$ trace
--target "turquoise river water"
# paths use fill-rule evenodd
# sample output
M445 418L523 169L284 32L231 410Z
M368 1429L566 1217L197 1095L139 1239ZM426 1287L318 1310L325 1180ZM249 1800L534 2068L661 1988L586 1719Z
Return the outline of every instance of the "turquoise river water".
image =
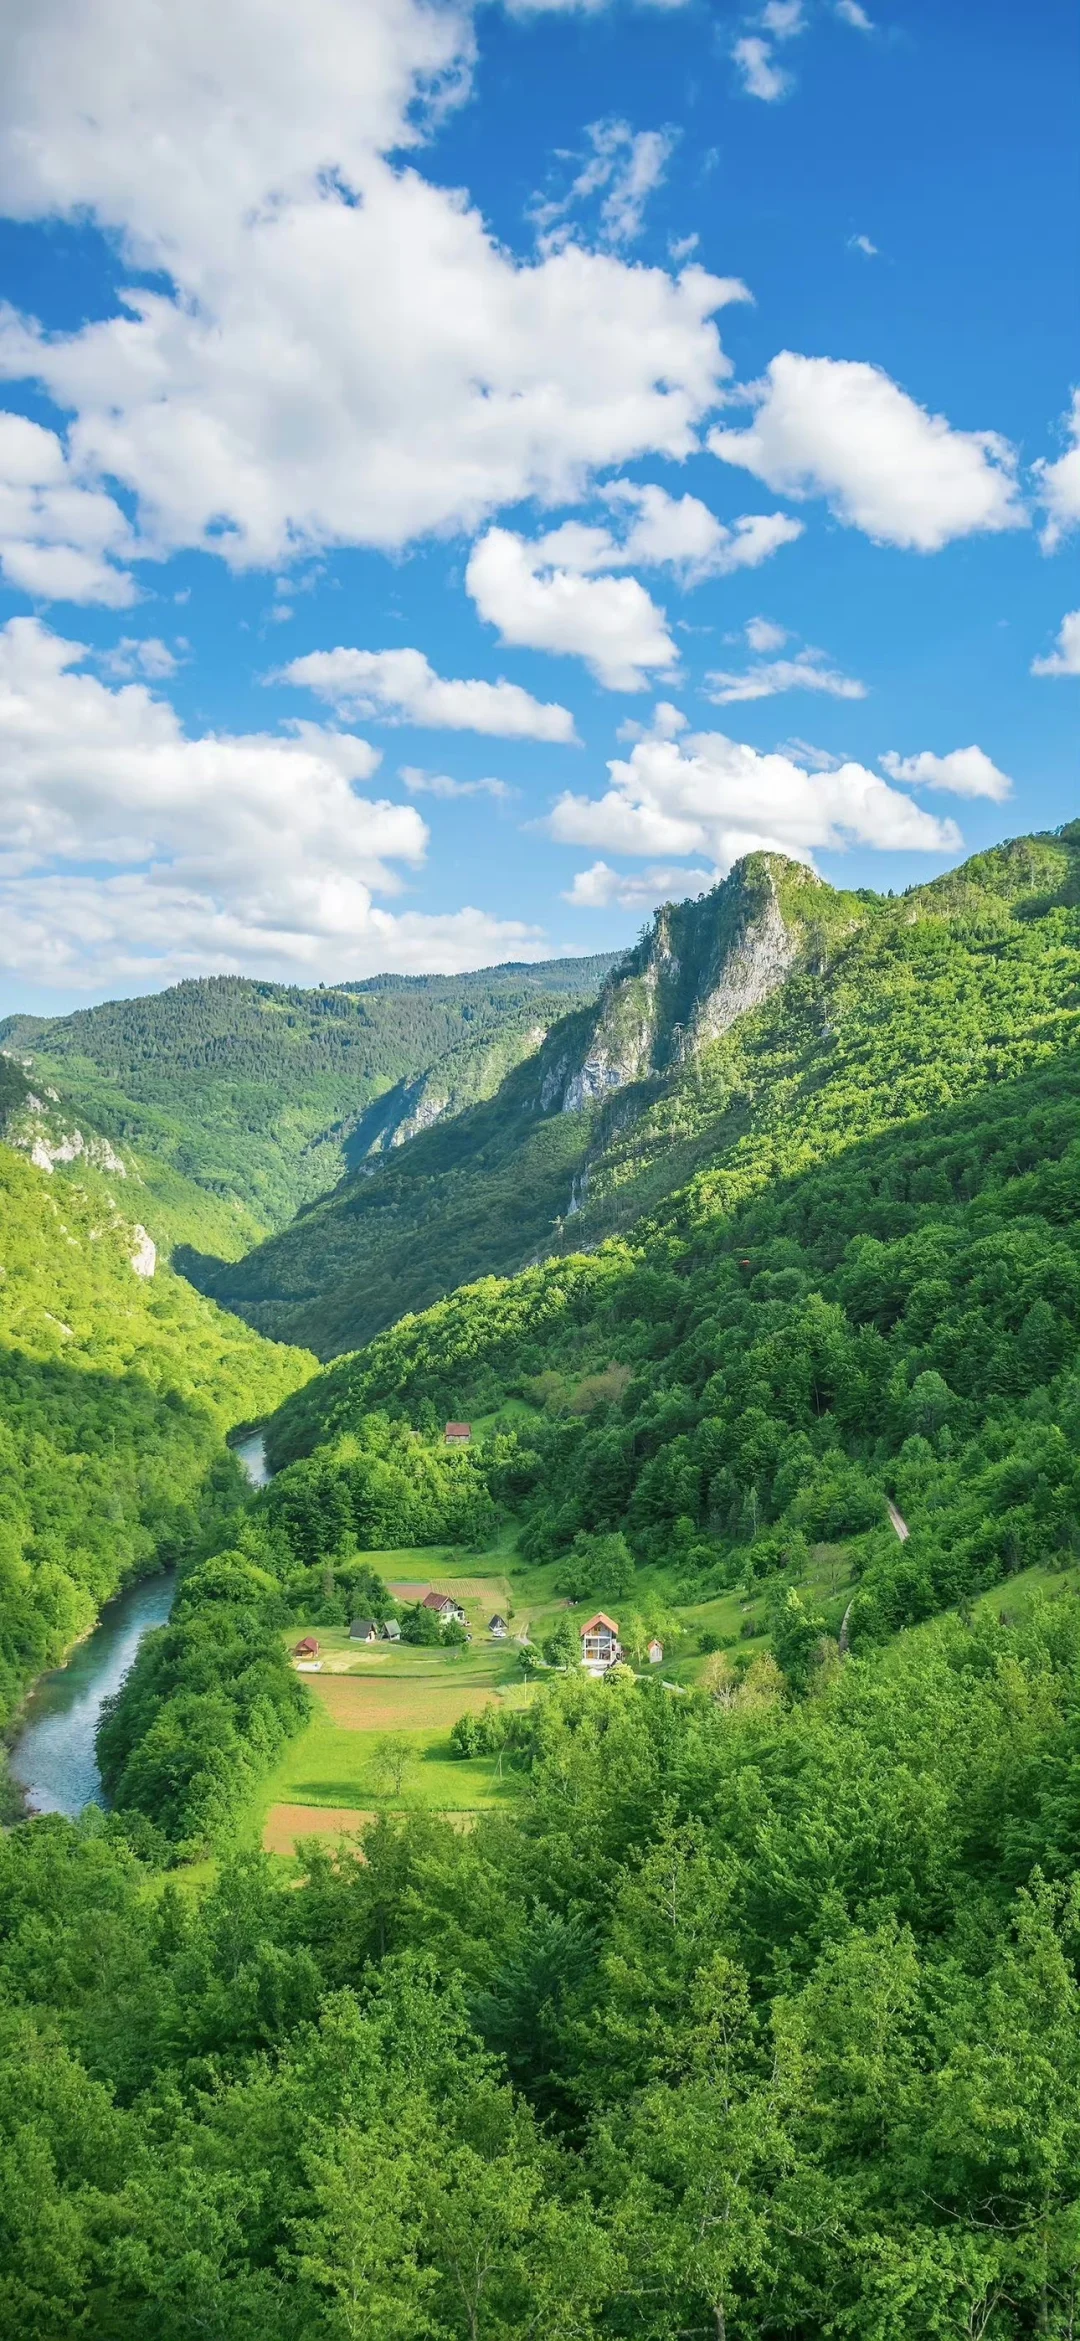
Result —
M93 1632L75 1648L66 1665L41 1677L30 1696L10 1760L12 1775L24 1790L30 1811L76 1816L89 1802L105 1802L94 1745L103 1702L117 1690L130 1668L145 1633L168 1620L175 1591L176 1572L166 1572L137 1582L105 1607ZM234 1451L254 1487L263 1486L268 1478L262 1436L257 1433L235 1444Z

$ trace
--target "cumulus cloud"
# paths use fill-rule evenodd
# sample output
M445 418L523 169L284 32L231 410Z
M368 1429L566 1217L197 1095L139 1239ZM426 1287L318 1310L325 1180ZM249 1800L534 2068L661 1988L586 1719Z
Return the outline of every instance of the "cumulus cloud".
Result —
M1040 539L1043 549L1049 552L1055 551L1068 533L1080 523L1080 389L1074 393L1070 413L1065 419L1065 428L1073 443L1061 458L1052 463L1040 460L1033 467L1039 486L1039 495L1047 515Z
M530 496L569 501L592 471L651 453L686 456L730 369L712 319L734 290L693 265L678 277L573 245L522 265L493 236L462 192L438 187L400 159L434 114L468 89L472 28L465 9L410 0L229 0L162 10L157 0L106 0L90 11L77 0L44 0L10 28L0 81L0 205L19 218L89 217L120 238L126 260L149 280L124 287L119 314L55 334L8 313L0 333L0 372L39 380L74 418L69 441L79 472L120 481L137 498L142 536L158 550L202 544L236 566L272 564L307 548L355 543L393 549L427 531L480 526L501 505Z
M375 972L376 968L462 968L496 956L537 956L536 930L468 908L436 918L376 907L372 893L400 891L399 867L422 863L429 835L416 808L359 795L380 761L369 742L307 724L288 737L270 734L187 736L172 706L138 682L114 689L84 670L85 649L25 617L0 630L0 754L6 783L0 808L0 932L5 966L44 982L97 985L105 981L157 982L188 973L235 969L311 978Z
M401 778L410 794L428 794L444 800L453 800L483 795L499 800L508 800L517 793L499 778L488 777L467 781L461 781L445 774L429 774L418 768L406 766L401 768Z
M579 566L555 565L539 546L501 528L492 528L472 549L465 584L482 618L497 628L504 643L581 657L603 687L621 691L641 690L650 671L670 672L678 662L664 614L635 577L585 574Z
M1080 609L1067 614L1062 620L1054 651L1045 657L1037 657L1032 663L1031 673L1036 676L1067 677L1080 675Z
M716 732L679 739L650 736L637 743L627 759L610 761L611 787L594 800L567 792L558 799L548 820L551 833L558 841L645 859L703 854L721 875L745 852L771 848L810 862L816 849L841 849L852 843L885 850L949 853L963 842L954 821L939 819L860 764L848 761L834 771L808 772L782 753L765 754Z
M792 689L809 690L842 699L862 699L867 695L865 684L828 666L825 652L808 645L791 658L762 660L742 672L716 671L707 674L704 695L719 705L764 699ZM753 647L761 648L786 639L781 629L768 627L767 622L751 620L746 630ZM768 634L768 645L762 640Z
M578 872L562 898L576 907L591 909L615 907L625 910L648 911L664 900L679 900L712 887L718 874L714 870L681 866L651 868L641 873L619 873L599 859L589 869Z
M181 661L165 642L157 637L142 638L124 637L116 645L98 655L98 662L111 677L124 680L142 678L149 680L166 680L176 672Z
M684 585L694 585L711 576L758 566L785 544L795 541L803 532L803 524L783 513L740 516L728 528L700 499L688 494L676 499L656 484L640 485L620 479L599 490L600 499L625 520L624 533L617 538L610 529L573 520L546 534L534 548L537 558L547 564L571 568L584 575L622 566L669 567Z
M802 0L767 0L762 12L761 22L766 32L774 38L782 41L802 33L806 28L806 17Z
M19 414L0 411L0 569L8 584L38 599L125 608L138 597L130 572L117 564L134 551L133 531L112 496L79 478L58 435Z
M883 754L879 760L893 780L945 790L967 797L984 797L999 802L1010 795L1013 784L1010 778L997 768L981 748L974 745L940 756L927 750L904 757L893 751Z
M532 213L545 251L558 250L573 234L570 214L580 205L602 194L597 221L601 239L612 247L634 241L642 232L648 198L663 182L676 134L669 129L634 132L628 122L614 118L590 124L586 132L591 151L564 196L535 202Z
M753 425L742 431L714 427L707 441L712 452L726 462L741 466L775 490L799 498L824 495L839 518L880 542L929 553L957 538L1024 525L1027 519L1018 499L1013 451L996 433L958 431L920 406L881 370L867 363L806 357L786 350L773 359L764 378L747 390L746 398L756 409Z
M541 739L551 742L569 742L575 738L572 713L556 703L540 703L521 687L501 679L493 683L477 679L446 679L439 676L419 649L407 648L374 652L340 646L332 650L311 653L291 661L273 678L307 688L342 714L458 730L468 730L492 736Z
M791 76L775 64L770 44L759 35L747 35L736 41L732 51L733 59L741 75L745 93L766 102L775 102L788 94L791 86Z
M747 641L754 651L761 654L782 648L788 638L786 630L774 622L760 616L755 616L748 621L744 629Z
M860 252L867 257L874 257L879 256L879 249L865 233L858 233L849 238L849 248Z

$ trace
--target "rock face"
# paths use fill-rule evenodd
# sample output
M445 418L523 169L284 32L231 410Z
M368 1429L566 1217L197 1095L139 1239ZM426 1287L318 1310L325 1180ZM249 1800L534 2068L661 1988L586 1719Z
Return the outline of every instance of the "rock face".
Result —
M7 1144L28 1155L33 1165L45 1172L82 1160L90 1167L126 1179L127 1166L101 1132L85 1132L68 1118L69 1113L56 1091L47 1087L40 1095L30 1085L19 1062L7 1052L0 1052L4 1060L0 1096L0 1135Z
M830 892L811 870L764 852L744 858L721 884L702 898L660 908L638 946L608 977L595 1010L582 1020L579 1033L553 1035L550 1052L541 1053L540 1112L576 1112L629 1085L669 1071L720 1035L734 1020L768 1000L798 963L813 954L816 919Z
M135 1274L142 1278L151 1278L155 1275L157 1257L156 1246L146 1230L137 1222L132 1229L136 1247L130 1256L130 1264Z

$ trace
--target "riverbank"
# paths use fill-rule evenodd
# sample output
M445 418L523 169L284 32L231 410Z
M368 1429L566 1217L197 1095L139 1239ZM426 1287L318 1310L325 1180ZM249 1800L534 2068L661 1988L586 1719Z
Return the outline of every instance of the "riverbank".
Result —
M6 1770L13 1793L9 1799L11 1821L56 1811L74 1819L89 1803L105 1803L96 1752L96 1736L104 1701L114 1695L129 1672L146 1634L169 1620L178 1574L170 1569L137 1579L103 1606L100 1617L76 1639L58 1666L44 1672L29 1688L11 1725ZM262 1432L249 1430L230 1447L254 1491L265 1485L269 1477Z
M96 1626L77 1643L64 1665L41 1676L29 1694L9 1756L9 1771L25 1802L27 1815L56 1812L75 1818L89 1803L103 1803L95 1740L103 1704L121 1685L147 1632L167 1621L178 1581L173 1570L142 1578L104 1606Z

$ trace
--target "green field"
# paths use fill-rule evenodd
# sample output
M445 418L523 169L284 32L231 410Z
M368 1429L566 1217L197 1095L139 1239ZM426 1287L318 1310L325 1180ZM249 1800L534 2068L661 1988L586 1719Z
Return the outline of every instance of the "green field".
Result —
M295 1623L282 1633L289 1647L309 1632L320 1642L320 1671L308 1677L316 1708L310 1724L287 1748L264 1783L255 1820L268 1850L281 1851L302 1832L303 1815L310 1810L313 1831L343 1830L380 1811L421 1809L469 1817L512 1802L519 1782L509 1762L493 1756L459 1759L452 1751L449 1731L459 1715L494 1705L522 1706L528 1695L520 1661L519 1635L539 1646L567 1605L553 1587L559 1566L533 1567L518 1562L505 1537L489 1553L467 1557L449 1548L386 1550L367 1556L395 1593L408 1599L427 1586L451 1593L464 1609L472 1645L459 1650L351 1642L345 1629ZM687 1687L695 1682L704 1663L699 1641L704 1630L749 1657L764 1645L763 1597L734 1591L692 1605L678 1604L670 1571L652 1568L639 1571L628 1608L655 1604L678 1616L684 1633L664 1657L662 1679ZM836 1629L852 1583L848 1553L841 1546L818 1546L800 1589ZM399 1790L387 1776L380 1741L406 1740L409 1755ZM485 1629L495 1610L511 1621L508 1641L492 1641Z

